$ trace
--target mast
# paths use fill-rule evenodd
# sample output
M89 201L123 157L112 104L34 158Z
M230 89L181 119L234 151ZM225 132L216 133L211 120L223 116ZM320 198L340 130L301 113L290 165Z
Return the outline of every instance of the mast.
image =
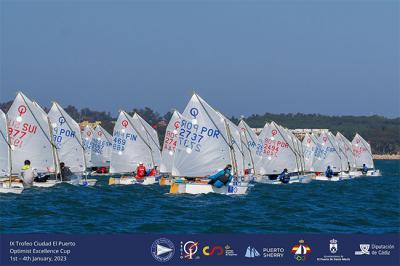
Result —
M231 144L231 146L230 151L230 155L233 169L233 173L237 175L238 173L237 162L233 147ZM230 142L232 145L233 143L232 138L229 126L226 120L224 118L224 122L227 133L228 138Z

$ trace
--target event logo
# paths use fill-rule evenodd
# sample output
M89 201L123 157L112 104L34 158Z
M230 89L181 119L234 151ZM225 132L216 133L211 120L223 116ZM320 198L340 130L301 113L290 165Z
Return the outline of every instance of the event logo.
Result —
M215 254L216 256L220 256L224 254L225 252L224 248L220 246L215 246L211 248L207 245L208 246L203 247L202 251L205 256L213 256Z
M369 252L370 246L370 244L360 244L360 249L359 251L355 251L355 255L370 255L370 250Z
M194 257L198 250L199 242L192 241L188 241L185 243L184 244L181 240L181 257L179 258L184 259L199 259L200 257L198 256Z
M21 116L21 117L26 113L27 109L25 105L20 105L17 110L18 110L19 116Z
M170 260L173 256L175 252L175 248L173 243L168 239L164 238L160 238L160 239L155 240L151 246L151 253L154 259L155 259L160 262L166 262Z
M334 239L332 239L331 241L330 239L329 249L332 254L333 254L337 253L338 249L338 241Z
M294 257L297 261L305 261L307 256L307 255L311 253L311 248L307 245L305 244L304 240L299 240L299 244L294 246L293 247L291 251L291 252L295 254Z
M256 248L249 246L248 246L246 250L245 257L249 258L253 258L261 256L260 255L260 254L256 249Z

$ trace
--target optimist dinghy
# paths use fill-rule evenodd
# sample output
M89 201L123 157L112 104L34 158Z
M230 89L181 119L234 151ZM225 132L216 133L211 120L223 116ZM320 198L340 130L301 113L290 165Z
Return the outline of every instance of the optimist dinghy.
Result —
M18 194L22 193L24 188L21 182L13 182L12 174L11 151L11 147L7 130L7 120L6 115L0 108L0 175L1 179L0 184L0 193L11 193Z
M162 186L167 185L171 185L172 181L171 172L172 174L172 168L175 152L176 154L176 147L178 139L178 133L180 126L181 119L181 115L176 109L173 113L171 118L166 129L161 156L161 160L160 171L162 175L158 183Z
M86 171L86 162L84 154L84 147L80 130L79 124L75 121L69 115L58 103L54 102L48 114L50 120L53 133L53 140L57 155L57 160L60 162L64 162L67 167L69 167L74 176L71 181L63 181L63 177L60 173L60 181L75 185L94 186L98 180L94 179L88 179Z
M93 133L91 145L91 158L92 168L97 169L90 174L100 176L109 176L109 170L111 158L112 142L112 136L103 128L99 125L97 125Z
M261 152L262 150L262 144L259 139L259 138L255 133L248 125L244 120L241 120L238 126L240 130L242 143L243 147L244 157L245 171L245 175L249 175L252 174L250 180L255 180L253 175L257 175L259 170L259 165L262 158Z
M51 127L47 115L40 106L34 103L23 94L19 92L16 97L7 114L8 120L8 128L10 140L10 145L12 149L12 161L11 165L13 174L17 176L26 159L31 161L31 167L35 168L40 175L54 175L58 173L58 168L55 147L52 140ZM49 187L53 186L58 182L55 180L48 180L45 182L33 182L33 186L44 187Z
M239 176L241 170L243 174L243 167L238 166L236 158L240 153L238 147L238 143L240 143L240 135L232 137L232 131L236 131L227 120L210 106L201 98L197 94L193 94L181 117L181 121L178 134L178 140L172 168L172 175L178 179L174 179L170 189L170 194L179 194L183 193L192 194L215 193L230 195L239 195L248 193L249 186L239 185L231 182L219 188L209 184L207 180L197 181L189 181L192 179L208 176L223 168L228 164L233 165L233 176ZM180 178L186 178L185 182Z
M125 111L120 111L119 116L114 128L113 137L113 143L111 155L110 173L121 177L110 177L109 181L109 185L119 184L124 185L136 184L149 185L158 183L159 176L147 176L143 179L139 179L131 175L141 161L148 170L160 165L161 157L159 142L157 133L145 120L135 113L133 117L130 117Z
M302 152L300 152L300 144L297 138L288 131L274 122L269 123L271 124L266 124L261 133L260 138L262 142L262 159L260 163L260 176L257 177L256 181L261 183L272 184L282 184L282 182L276 178L286 168L288 171L289 183L306 183L311 182L312 175L304 173L304 163L302 159Z
M376 169L375 168L370 144L357 133L352 141L353 155L354 153L355 161L355 166L358 171L356 172L356 176L381 176L380 170ZM363 166L364 163L368 168L368 169L367 173L363 174L361 170Z

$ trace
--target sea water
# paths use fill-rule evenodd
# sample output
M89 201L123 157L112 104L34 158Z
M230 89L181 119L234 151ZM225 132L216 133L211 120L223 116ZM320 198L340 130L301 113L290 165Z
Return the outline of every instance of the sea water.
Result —
M169 187L156 185L147 186L135 185L122 185L108 186L108 177L100 177L95 187L83 187L63 184L50 188L28 188L21 195L7 194L0 194L0 233L36 233L40 232L69 233L131 233L135 232L180 233L317 233L321 232L344 233L400 233L400 161L376 161L376 167L382 171L383 177L364 177L338 182L314 181L308 184L272 185L257 183L247 196L227 196L215 194L199 195L168 195Z

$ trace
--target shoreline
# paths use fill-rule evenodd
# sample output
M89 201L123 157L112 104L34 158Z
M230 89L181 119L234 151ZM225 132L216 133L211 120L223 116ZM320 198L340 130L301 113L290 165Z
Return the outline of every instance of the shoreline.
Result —
M378 160L400 160L400 154L373 154L373 159Z

